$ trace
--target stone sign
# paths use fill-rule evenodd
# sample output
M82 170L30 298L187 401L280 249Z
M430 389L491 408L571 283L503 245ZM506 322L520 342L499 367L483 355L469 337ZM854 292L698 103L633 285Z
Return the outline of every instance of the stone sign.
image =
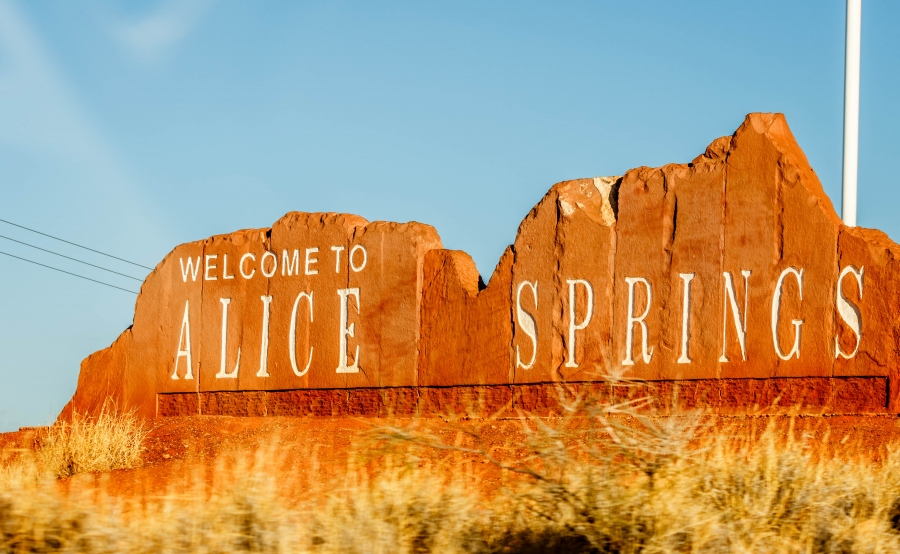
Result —
M555 383L565 382L588 391L612 374L657 383L664 392L678 386L685 403L739 412L778 401L830 412L897 412L900 402L890 382L898 378L900 277L896 277L900 248L879 231L844 227L781 114L750 114L734 135L717 139L691 163L629 170L624 176L574 180L556 184L527 216L485 287L469 255L443 248L437 232L427 224L371 222L350 214L289 213L268 229L244 230L178 246L148 276L137 299L134 322L110 347L84 359L76 393L61 415L96 413L107 399L147 417L193 414L274 415L378 415L456 410L477 401L484 411L512 406L540 410Z

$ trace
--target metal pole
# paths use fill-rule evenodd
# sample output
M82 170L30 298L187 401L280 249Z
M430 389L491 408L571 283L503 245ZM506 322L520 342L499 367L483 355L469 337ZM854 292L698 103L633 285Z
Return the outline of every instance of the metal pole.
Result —
M843 177L842 218L844 223L849 226L856 226L857 206L859 104L860 76L861 0L847 0L846 23L845 78L844 111Z

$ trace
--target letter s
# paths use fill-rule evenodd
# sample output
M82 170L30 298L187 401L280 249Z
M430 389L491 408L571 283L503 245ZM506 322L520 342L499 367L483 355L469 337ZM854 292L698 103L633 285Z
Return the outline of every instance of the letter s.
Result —
M842 357L846 359L850 359L856 355L861 341L862 321L861 314L858 307L847 299L842 292L842 284L845 276L849 273L853 274L856 278L858 286L860 301L863 296L863 274L864 268L857 269L853 266L847 266L841 272L838 279L837 287L836 301L838 312L842 320L849 326L856 336L856 343L852 353L846 354L841 351L837 335L835 338L835 358Z
M538 304L537 282L524 281L517 287L516 298L516 309L518 325L531 340L532 344L532 355L530 360L527 364L523 364L521 359L519 347L520 346L516 345L517 368L530 369L534 364L536 359L537 343L537 331L535 318L529 313L522 309L521 300L522 290L527 286L531 288L536 309Z

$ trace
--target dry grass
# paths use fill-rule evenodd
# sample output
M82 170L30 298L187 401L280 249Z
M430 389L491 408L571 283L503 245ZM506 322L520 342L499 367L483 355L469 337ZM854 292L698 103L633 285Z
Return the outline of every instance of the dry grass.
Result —
M119 413L105 408L97 418L87 418L76 415L71 422L58 422L37 432L37 447L34 451L4 453L4 459L0 463L0 491L21 489L83 473L100 472L137 467L141 463L142 443L147 434L147 430L143 423L131 413Z
M771 428L757 437L709 431L700 416L653 417L642 400L613 404L562 397L567 416L554 419L522 417L525 440L491 444L477 425L459 425L452 441L419 430L415 425L377 429L368 448L383 447L382 456L367 465L350 466L341 481L322 484L324 493L300 497L287 493L285 465L311 464L310 459L284 460L272 451L221 461L210 482L199 478L163 497L123 501L75 488L64 494L50 481L29 478L0 480L0 552L268 552L377 553L468 552L739 553L792 552L877 553L900 552L900 452L891 448L879 463L834 457L822 442L814 442ZM507 475L500 491L471 483L474 474L447 470L474 462ZM76 468L97 467L77 455L54 455L48 459L69 461L51 467ZM423 463L422 451L436 449L447 453L447 467ZM105 422L106 433L128 427Z
M61 478L87 472L101 472L138 466L141 455L141 444L147 431L133 413L119 413L105 407L97 418L86 418L75 414L71 422L59 422L48 428L41 438L41 446L38 451L41 467L48 474Z

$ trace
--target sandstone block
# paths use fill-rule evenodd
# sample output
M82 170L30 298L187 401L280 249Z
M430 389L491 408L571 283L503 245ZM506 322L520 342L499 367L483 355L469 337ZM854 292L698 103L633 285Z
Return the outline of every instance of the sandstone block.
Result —
M602 396L612 381L623 378L657 382L656 386L628 389L622 398L647 391L661 405L743 412L795 404L808 411L900 411L900 327L894 315L900 310L900 247L881 232L843 226L781 114L749 114L734 134L714 140L692 163L635 168L622 175L559 182L528 212L486 286L467 253L443 249L436 230L421 223L371 222L350 214L290 212L268 229L243 230L177 246L147 278L136 301L134 324L111 345L83 361L77 390L60 417L98 413L106 400L147 417L195 413L332 417L491 412L520 409L557 414L559 384L579 394Z
M892 412L900 411L900 397L897 390L900 383L900 329L896 314L900 313L900 262L900 247L881 232L868 229L843 227L839 235L838 250L837 278L833 289L836 308L832 315L834 328L833 344L834 374L842 376L866 376L889 375L891 396L888 403Z
M514 323L512 357L513 383L550 382L568 379L596 379L607 373L610 366L610 345L612 270L616 242L615 211L615 192L618 187L618 178L597 178L563 182L553 186L521 224L513 248L511 315Z
M421 386L437 386L491 384L504 384L510 382L512 370L510 352L510 344L512 336L511 305L512 252L508 249L501 258L488 284L484 288L472 258L460 251L432 250L426 254L422 308L421 345L419 361Z

